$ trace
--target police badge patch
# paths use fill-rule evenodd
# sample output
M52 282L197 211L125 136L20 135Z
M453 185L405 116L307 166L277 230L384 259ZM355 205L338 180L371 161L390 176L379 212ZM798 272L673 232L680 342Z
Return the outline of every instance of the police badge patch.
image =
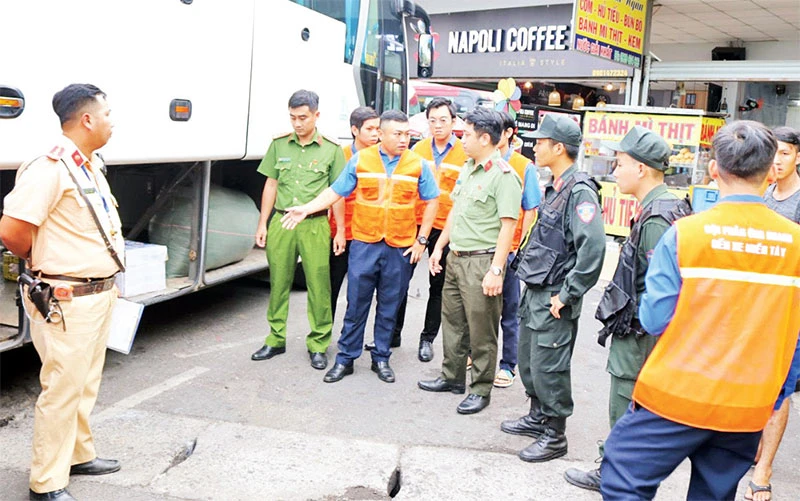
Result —
M582 222L587 224L591 222L594 218L596 214L597 210L595 205L590 202L582 202L576 206L576 211L579 218Z

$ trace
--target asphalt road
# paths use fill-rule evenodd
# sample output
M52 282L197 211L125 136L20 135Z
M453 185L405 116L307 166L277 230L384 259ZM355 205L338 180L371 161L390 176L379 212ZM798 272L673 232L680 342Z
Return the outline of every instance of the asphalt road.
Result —
M419 266L412 282L403 345L391 356L398 382L384 384L369 370L370 360L366 352L355 364L355 374L335 384L322 383L323 372L310 368L304 341L306 331L305 292L292 292L287 353L268 361L252 362L249 355L261 345L267 329L265 314L269 285L253 280L241 280L146 309L131 355L109 352L93 424L99 455L121 459L124 469L110 476L73 478L69 491L84 500L253 499L388 499L393 492L396 499L600 499L599 494L572 487L561 478L564 470L572 466L592 469L597 455L596 441L606 436L608 377L605 371L606 351L594 341L598 325L592 316L599 297L599 286L587 296L573 362L574 415L568 422L569 453L564 458L542 464L523 463L515 455L530 439L500 433L500 421L526 413L528 405L520 381L505 389L493 389L491 406L475 416L461 416L454 411L462 396L418 391L416 381L437 376L441 362L441 336L436 340L434 361L423 364L416 359L417 335L422 327L428 280ZM31 346L3 354L0 360L0 500L26 500L33 408L38 391L38 358ZM774 499L800 499L800 418L794 410L774 467ZM686 463L663 484L657 499L683 499L689 481ZM345 302L342 296L333 336L338 338ZM366 337L371 339L371 318ZM335 344L328 351L332 360Z

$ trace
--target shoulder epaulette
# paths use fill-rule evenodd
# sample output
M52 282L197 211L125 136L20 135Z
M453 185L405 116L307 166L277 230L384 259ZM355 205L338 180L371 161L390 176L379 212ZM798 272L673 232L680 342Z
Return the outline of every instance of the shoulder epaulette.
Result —
M273 140L283 138L288 136L291 135L291 132L286 132L278 134L277 134L273 136Z
M331 143L337 146L341 146L340 145L339 141L330 137L326 135L320 134L321 137Z
M56 145L46 154L46 157L54 161L58 161L65 155L66 151L64 147Z

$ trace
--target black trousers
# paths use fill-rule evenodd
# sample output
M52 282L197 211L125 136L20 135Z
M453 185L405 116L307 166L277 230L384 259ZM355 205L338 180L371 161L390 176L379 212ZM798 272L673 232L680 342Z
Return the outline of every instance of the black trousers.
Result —
M335 256L331 248L330 261L331 302L332 318L335 318L337 302L341 287L348 271L348 262L350 250L351 240L347 240L345 250L340 256Z
M449 246L445 246L440 263L442 267L442 271L433 277L428 271L429 283L429 296L427 304L423 330L419 339L431 342L436 338L441 325L442 297L442 291L445 280L446 261L449 250ZM402 300L398 310L396 323L393 334L393 340L400 340L403 328L408 296L406 295ZM432 253L437 242L443 230L432 228L428 241L427 247L428 255ZM425 269L428 268L427 260L421 258L421 262Z

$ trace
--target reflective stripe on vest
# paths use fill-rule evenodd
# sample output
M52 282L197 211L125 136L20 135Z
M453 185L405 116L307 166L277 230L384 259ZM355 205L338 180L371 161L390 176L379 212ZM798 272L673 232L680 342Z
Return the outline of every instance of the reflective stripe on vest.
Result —
M463 145L460 140L456 140L451 148L443 159L441 164L436 169L433 152L433 138L426 138L418 143L413 151L431 162L435 169L434 173L437 184L440 190L438 210L432 228L443 229L453 204L451 193L456 183L461 169L466 162L468 158L463 149ZM416 204L416 224L420 226L426 205L425 201L418 200Z
M709 210L677 221L677 255L682 284L674 316L644 366L634 389L633 398L638 404L667 419L693 427L728 432L752 432L762 430L772 413L774 404L789 371L800 329L800 227L760 204L724 202Z
M418 199L418 187L422 166L422 158L414 152L408 150L403 153L391 176L387 176L377 145L360 151L356 172L358 178L352 223L352 231L354 239L368 243L374 243L384 240L392 247L408 247L414 244L416 236L415 203Z
M522 182L523 191L525 187L525 172L530 160L526 157L516 152L512 152L508 162L512 166ZM523 230L524 211L521 208L512 241L511 251L516 251L518 250L522 236Z
M346 240L349 241L353 239L352 230L352 218L355 200L355 191L345 198L344 216L345 236ZM335 237L337 228L332 208L329 212L329 220L331 231L331 238ZM350 145L343 147L345 163L349 162L353 155L352 149Z

